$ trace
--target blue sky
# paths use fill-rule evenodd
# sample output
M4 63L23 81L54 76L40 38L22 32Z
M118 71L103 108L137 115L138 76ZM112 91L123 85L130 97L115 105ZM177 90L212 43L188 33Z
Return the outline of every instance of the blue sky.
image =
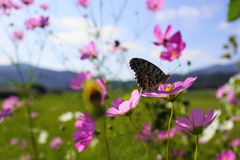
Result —
M240 57L235 55L235 58L229 61L220 60L219 58L224 52L222 45L226 43L229 35L236 35L239 42L240 28L240 20L228 23L226 21L228 0L210 0L206 1L198 0L187 0L183 1L175 0L165 0L165 6L160 12L152 13L146 9L146 0L130 0L126 1L122 0L104 0L102 6L102 11L101 13L100 0L91 0L91 5L87 8L76 7L75 0L66 0L62 1L50 0L38 0L34 5L18 13L13 13L12 20L20 14L23 20L36 15L42 14L50 16L50 25L45 31L52 31L52 35L47 35L44 39L42 31L36 30L32 33L26 30L26 38L19 46L21 62L35 65L37 63L41 67L57 70L92 71L97 74L93 64L85 60L84 62L79 59L80 55L78 49L82 47L92 40L96 41L100 54L106 56L106 60L103 70L106 69L106 73L110 70L113 74L106 74L108 79L116 78L114 79L130 80L134 78L134 74L130 69L127 62L134 57L138 57L146 59L157 65L167 74L180 64L182 66L173 72L175 73L187 73L191 70L202 68L216 64L232 63ZM173 32L181 31L182 36L187 45L180 58L171 62L160 60L159 56L163 48L154 46L152 42L156 40L153 34L155 24L159 24L164 31L169 24L174 26ZM122 61L122 55L119 53L109 53L105 42L115 40L119 40L125 46L129 47L129 51L123 54L125 58L121 67L117 62ZM101 36L103 40L99 41L87 33L95 33L96 27L94 24L94 19L98 27L102 32ZM46 12L40 11L36 12L39 8L39 4L44 2L50 4L50 9ZM0 43L1 47L9 52L13 51L11 43L4 45L8 42L5 41ZM122 5L124 6L120 19L115 26L113 17L116 16ZM0 53L1 58L0 64L6 64L10 63L7 57ZM20 20L12 30L19 28L24 30L24 26ZM42 44L45 46L41 53L35 43L39 46ZM5 18L1 18L2 23L10 23ZM187 60L192 62L190 67L186 66ZM84 14L88 15L87 19L82 18ZM141 33L137 39L136 33ZM34 37L38 42L33 42ZM1 35L4 32L3 27ZM40 61L37 60L41 57Z

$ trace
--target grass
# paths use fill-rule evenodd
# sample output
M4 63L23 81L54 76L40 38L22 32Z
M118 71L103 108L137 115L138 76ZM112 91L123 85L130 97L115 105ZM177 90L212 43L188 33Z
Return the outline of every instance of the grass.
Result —
M96 159L96 157L101 157L101 146L98 137L100 136L95 136L94 141L96 144L95 146L93 142L84 152L79 153L74 149L73 134L75 130L74 125L76 118L66 122L60 122L58 118L62 114L68 112L85 111L85 104L80 93L74 93L52 94L48 94L37 97L31 107L32 111L40 113L39 117L32 119L35 127L35 136L37 141L41 130L46 130L48 133L48 137L45 144L37 144L37 145L41 159L47 160L82 159L87 160ZM10 118L6 118L0 125L1 129L0 136L1 149L0 150L0 159L7 160L17 160L23 155L30 153L32 149L29 139L29 132L26 106L14 111L14 116ZM121 116L119 116L112 118L106 117L108 142L110 147L110 157L114 159L123 160L146 160L145 150L140 141L134 140L135 131L130 122L129 118ZM195 108L201 108L207 111L212 108L216 109L220 109L220 102L215 97L215 91L207 91L204 90L200 91L187 91L186 96L190 101L190 109ZM147 122L151 122L152 116L153 115L143 103L140 103L133 113L133 120L138 127L141 126ZM166 141L162 141L148 146L153 160L159 153L159 152L165 155ZM22 140L26 139L28 142L27 148L21 149L16 145L10 145L10 140L15 137L16 137ZM54 150L49 147L49 145L52 139L58 136L64 140L59 150ZM115 94L124 92L114 92L108 94L112 96L106 101L106 108L110 107L112 100L119 97L123 97L128 100L130 92L125 96L121 94ZM176 147L188 150L192 144L188 142L188 145L184 144L176 144ZM175 143L181 139L181 136L176 136L175 140L170 140ZM236 130L240 129L239 125L233 131L234 134L239 134ZM188 136L191 142L196 140L192 137ZM206 149L200 147L200 154ZM97 129L99 131L100 125L98 122ZM184 157L180 157L179 160L184 159ZM209 158L213 159L214 157Z

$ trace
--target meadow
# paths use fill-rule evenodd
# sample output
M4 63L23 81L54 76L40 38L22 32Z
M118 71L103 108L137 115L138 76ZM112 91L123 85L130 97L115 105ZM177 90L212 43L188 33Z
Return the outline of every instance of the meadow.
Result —
M50 160L81 159L101 159L101 150L102 146L99 142L97 135L85 151L79 153L74 149L73 133L75 130L74 125L76 118L71 119L65 122L61 122L59 118L63 113L72 112L84 112L87 106L82 97L81 92L69 92L56 94L50 93L38 96L34 101L32 105L32 111L39 113L39 116L33 119L34 127L34 135L37 141L39 141L40 132L43 130L48 132L48 136L46 138L44 143L37 143L40 159ZM21 108L13 112L14 116L10 118L5 119L1 125L0 139L1 145L0 154L1 160L12 160L19 159L21 156L30 154L32 149L30 142L28 122L26 107L22 106ZM108 145L110 153L110 159L127 160L129 159L136 160L146 159L144 148L140 142L134 138L136 134L127 116L123 116L111 118L109 117L105 117L107 128L107 133ZM185 95L186 98L190 100L188 110L195 108L200 108L207 112L211 108L216 109L220 109L221 105L219 100L215 98L216 90L190 90ZM140 128L144 123L152 121L152 115L151 110L144 105L145 98L142 99L136 108L133 113L133 121L135 121L138 128ZM199 150L201 159L214 159L215 156L213 151L218 149L213 147L217 139L222 137L218 135L213 138L209 143L201 145ZM166 140L160 140L158 142L148 146L153 160L160 153L166 152ZM188 138L187 142L183 142L186 144L179 143L179 134L170 140L174 143L171 145L180 149L189 149L191 144L194 149L194 145L190 142L195 140L189 134L184 133ZM122 97L124 92L118 90L116 91L109 91L108 94L112 96L106 101L106 107L109 108L112 101L118 97ZM50 148L50 141L57 136L61 137L62 143L59 149L55 150ZM28 144L24 147L21 147L21 142L15 145L11 145L9 141L13 138L18 138L19 141L26 140ZM239 125L230 132L230 139L237 137L240 127ZM183 156L175 159L192 159L192 155L188 153ZM152 103L159 103L158 98L154 98ZM101 125L97 123L97 131ZM124 96L128 97L129 95Z

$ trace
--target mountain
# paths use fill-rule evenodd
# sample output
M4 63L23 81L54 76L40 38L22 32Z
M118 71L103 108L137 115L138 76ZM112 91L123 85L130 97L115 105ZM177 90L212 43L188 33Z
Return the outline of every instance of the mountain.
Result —
M22 79L26 82L33 81L36 86L40 87L43 91L52 92L58 92L65 91L70 89L70 79L75 76L75 73L68 71L55 71L47 69L40 68L36 68L30 65L22 64L18 66L22 72ZM182 75L174 74L171 75L169 81L171 83L177 81L182 81L189 77L193 77L197 76L197 79L191 88L202 88L200 89L209 88L216 88L223 84L227 82L231 76L237 73L238 69L236 64L229 64L227 65L216 65L202 69L196 70L186 75ZM16 82L21 82L21 77L16 67L17 66L10 65L6 66L0 66L0 92L1 92L7 89L15 91L12 84ZM135 87L136 83L133 81L124 82L116 81L112 81L109 84L109 88L114 89L120 86L122 87L126 86Z

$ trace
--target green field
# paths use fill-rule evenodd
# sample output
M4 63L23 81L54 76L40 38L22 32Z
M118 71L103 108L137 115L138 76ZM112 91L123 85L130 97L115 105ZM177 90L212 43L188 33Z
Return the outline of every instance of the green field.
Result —
M96 159L100 159L102 146L99 140L100 136L95 136L94 142L83 152L79 153L74 149L73 134L75 130L74 125L76 118L66 122L59 121L58 117L62 114L68 112L85 111L86 106L79 92L74 93L48 94L36 97L33 104L31 107L32 111L39 112L39 117L33 119L33 122L35 130L35 139L38 140L40 130L46 130L48 133L48 137L45 144L41 144L37 143L40 159L53 160L76 159L81 160ZM0 160L17 160L23 155L30 153L32 149L29 134L27 111L24 106L13 112L14 116L10 118L6 118L1 124L0 143L1 143L0 156ZM125 160L146 160L145 151L140 141L134 139L135 131L130 122L128 117L119 116L112 118L106 117L107 135L110 154L110 159ZM212 108L216 109L220 109L220 102L215 97L215 91L188 91L184 97L189 100L189 110L193 108L202 108L205 112ZM139 104L134 111L132 117L137 127L140 127L147 122L150 122L152 113L144 105L146 101L157 101L157 98L150 99L142 98ZM148 146L153 160L160 153L165 155L166 145L166 141L163 140ZM177 142L182 138L179 136L175 136L172 140L175 148L194 151L194 147L191 142L195 141L194 137L186 134L189 139L189 145ZM210 151L204 152L214 144L209 143L206 145L200 146L200 157L214 159L215 155ZM128 100L130 92L126 95L122 95L123 92L115 91L107 94L111 95L106 103L106 108L110 107L111 101L116 98L121 97ZM26 139L28 142L27 148L20 149L18 145L10 145L10 139L16 137L22 140ZM50 141L57 136L62 138L63 142L59 150L54 150L49 147ZM239 126L232 131L232 133L237 134ZM97 130L100 131L101 123L97 123ZM184 157L178 157L179 160L184 159ZM191 155L187 152L191 158L194 153Z

